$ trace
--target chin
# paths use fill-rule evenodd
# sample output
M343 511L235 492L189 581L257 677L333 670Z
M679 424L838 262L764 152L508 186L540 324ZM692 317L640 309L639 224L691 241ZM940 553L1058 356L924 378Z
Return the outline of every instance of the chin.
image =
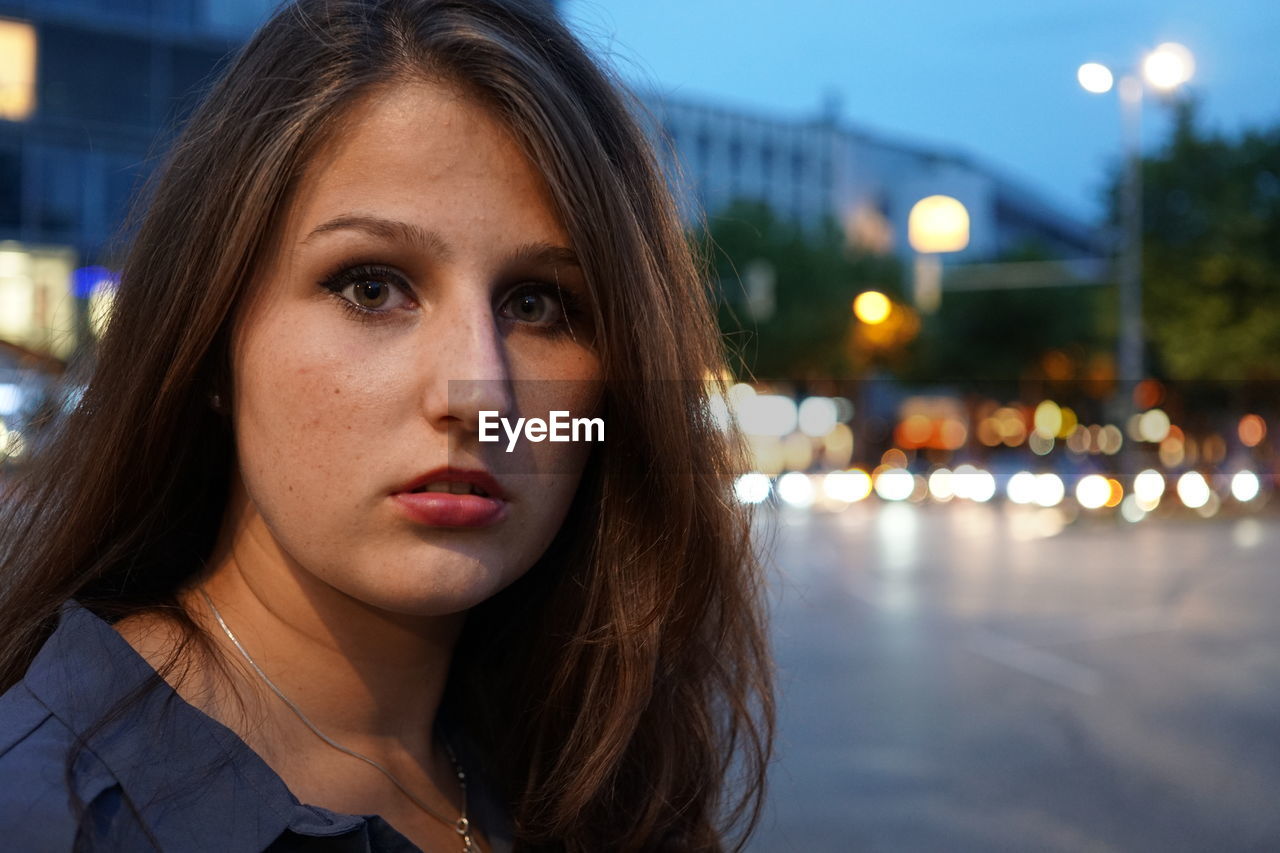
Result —
M509 562L496 555L488 558L439 549L432 549L433 553L396 566L386 564L363 575L358 590L344 589L347 593L369 605L388 611L407 615L440 616L462 613L483 602L517 579L523 571L514 571Z

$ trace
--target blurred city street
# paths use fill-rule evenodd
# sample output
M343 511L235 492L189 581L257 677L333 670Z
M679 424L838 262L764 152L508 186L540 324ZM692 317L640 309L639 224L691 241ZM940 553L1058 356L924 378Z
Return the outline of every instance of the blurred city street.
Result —
M1132 527L1114 518L1082 518L1053 535L1041 511L1007 504L865 504L835 514L762 507L761 528L772 542L773 626L781 695L779 751L766 815L751 851L933 850L1275 850L1280 843L1280 653L1280 569L1274 555L1280 540L1280 522L1267 515L1208 519L1152 518Z

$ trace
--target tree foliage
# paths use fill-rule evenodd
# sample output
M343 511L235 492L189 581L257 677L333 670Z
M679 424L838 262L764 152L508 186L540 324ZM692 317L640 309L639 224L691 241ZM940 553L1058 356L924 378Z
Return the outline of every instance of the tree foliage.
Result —
M938 311L926 317L913 362L912 378L927 381L963 381L985 379L1017 379L1056 373L1063 379L1097 378L1099 360L1110 362L1108 351L1113 331L1106 318L1113 312L1115 298L1111 288L1088 285L945 292ZM1038 245L1029 244L1000 258L1000 262L1031 262L1051 260Z
M741 376L794 379L851 377L859 371L858 354L851 344L851 301L862 290L875 289L900 299L902 275L897 259L849 249L838 226L830 221L808 231L778 218L767 205L743 200L708 218L709 259L720 282L719 321L730 349L731 362ZM765 262L774 272L774 309L768 317L753 317L746 298L746 270L756 262Z
M1178 104L1173 130L1165 147L1143 161L1143 240L1144 320L1160 369L1169 379L1266 380L1280 378L1280 126L1263 131L1248 131L1233 139L1199 128L1194 101ZM1113 192L1113 210L1118 210L1119 190Z

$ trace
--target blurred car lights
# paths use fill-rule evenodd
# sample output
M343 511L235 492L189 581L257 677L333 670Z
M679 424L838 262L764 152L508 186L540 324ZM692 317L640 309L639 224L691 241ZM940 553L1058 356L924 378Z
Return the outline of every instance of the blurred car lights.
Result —
M1260 480L1254 472L1247 470L1242 470L1235 473L1231 480L1231 492L1237 501L1244 502L1249 502L1258 496L1260 489Z
M1134 494L1130 494L1123 499L1120 504L1120 514L1127 521L1131 523L1136 523L1142 520L1146 516L1147 512L1140 504L1138 497Z
M1186 507L1193 509L1198 509L1209 504L1212 492L1204 476L1197 471L1188 471L1180 476L1176 484L1176 490L1179 498Z
M747 434L765 436L786 436L796 429L798 417L797 406L791 398L779 395L742 395L736 398L731 393L730 397L742 428Z
M1049 508L1054 507L1061 503L1065 495L1065 487L1060 477L1053 473L1043 473L1035 476L1035 503L1042 507Z
M830 499L847 503L855 503L868 497L872 490L872 478L864 471L856 468L845 471L834 471L829 473L823 478L822 485L823 493Z
M954 477L953 473L947 468L939 468L931 473L928 480L928 487L930 495L936 500L943 502L949 501L955 496Z
M770 478L761 473L753 472L744 474L737 478L734 488L735 495L739 501L749 504L759 504L767 498L771 490Z
M838 421L838 413L836 403L828 397L808 397L801 402L798 411L798 423L800 431L809 436L821 439L834 429Z
M1006 484L1006 495L1011 502L1022 505L1029 504L1035 501L1035 490L1036 484L1035 475L1028 471L1017 471Z
M1153 509L1163 495L1166 487L1165 480L1161 473L1153 469L1145 469L1135 476L1133 487L1133 493L1139 505L1146 511Z
M905 469L899 468L884 469L874 480L874 490L881 499L888 501L903 501L910 497L915 488L915 480L912 474Z
M778 479L776 488L780 498L789 505L801 509L810 507L814 503L815 492L812 482L807 474L793 471L785 474Z
M1097 474L1091 474L1084 477L1077 483L1075 493L1077 502L1086 509L1098 509L1107 505L1112 496L1112 490L1111 483L1104 476Z

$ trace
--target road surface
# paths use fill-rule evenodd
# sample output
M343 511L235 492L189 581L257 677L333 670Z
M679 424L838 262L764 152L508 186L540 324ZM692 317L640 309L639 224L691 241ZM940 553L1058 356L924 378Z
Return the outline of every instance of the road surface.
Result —
M981 851L1280 850L1280 522L1265 515L1231 518L1150 518L1135 526L1114 519L1081 519L1065 525L1057 511L964 503L924 506L866 503L835 515L786 510L765 512L761 526L772 533L773 634L779 669L780 735L768 809L750 851Z

